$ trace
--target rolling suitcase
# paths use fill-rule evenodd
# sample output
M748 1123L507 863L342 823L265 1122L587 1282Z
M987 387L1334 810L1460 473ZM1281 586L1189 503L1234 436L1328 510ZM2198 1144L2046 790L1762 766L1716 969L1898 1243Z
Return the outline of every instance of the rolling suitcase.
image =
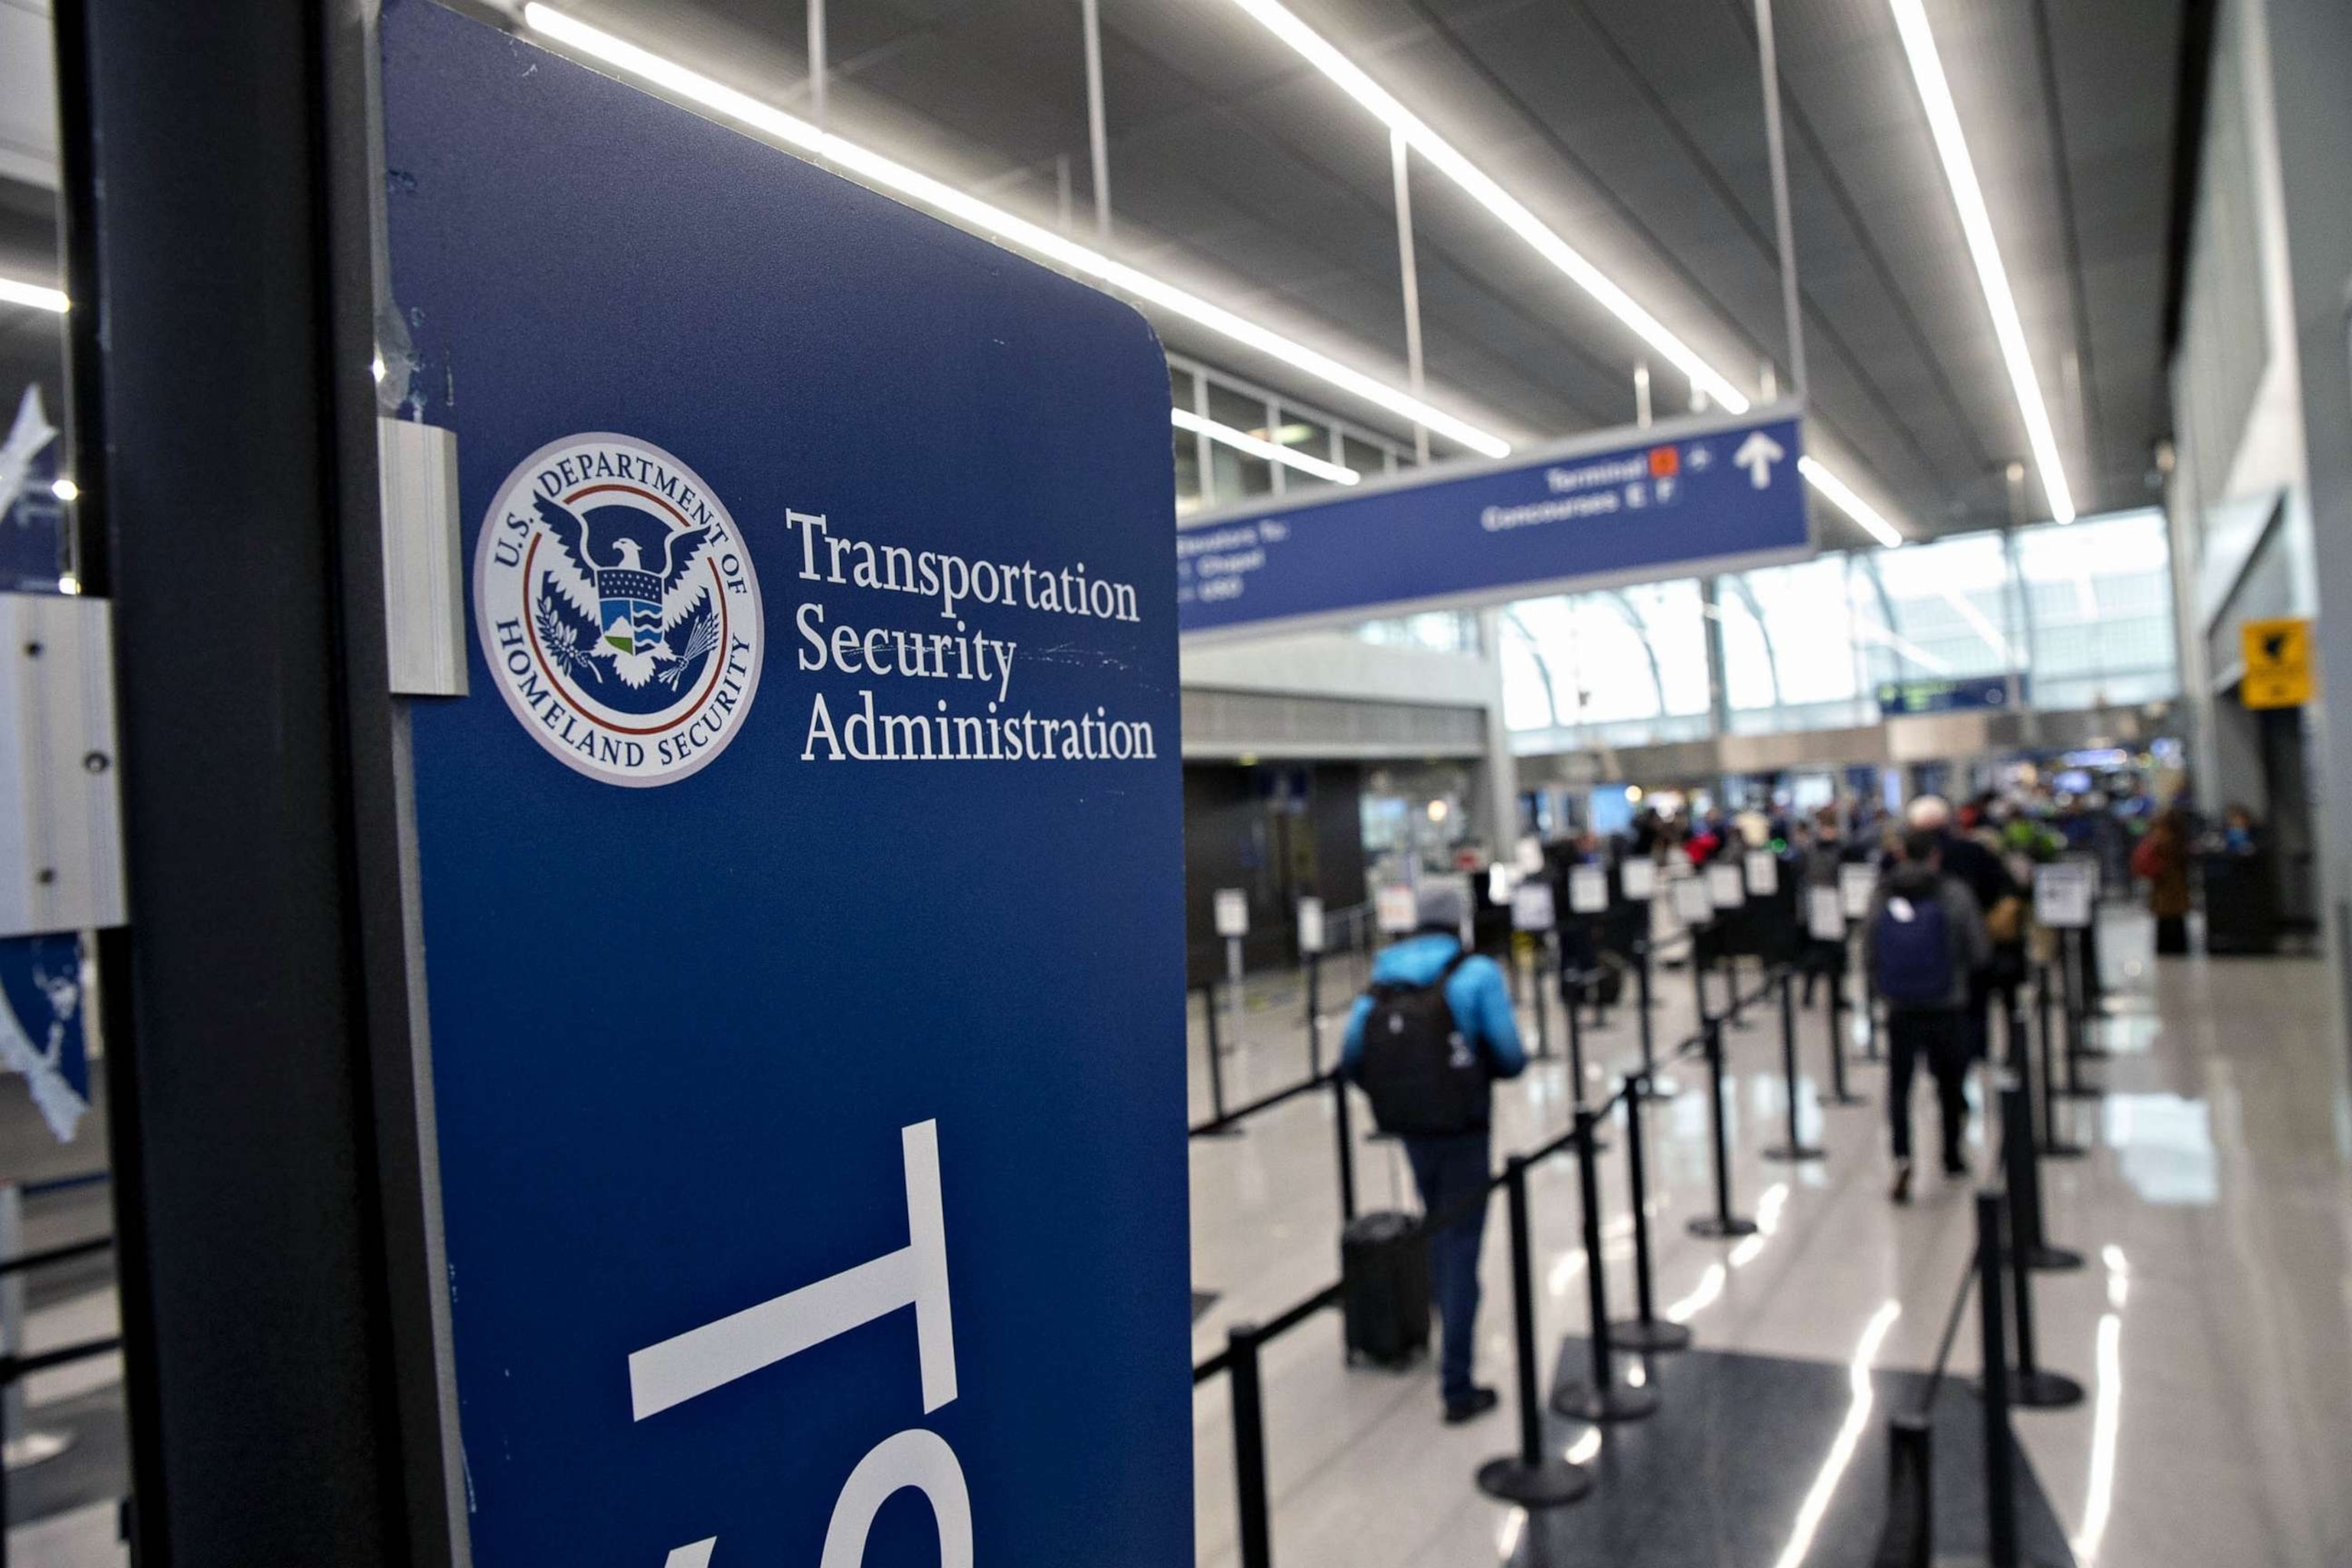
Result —
M1420 1230L1417 1217L1401 1212L1386 1211L1365 1214L1346 1226L1341 1238L1345 1338L1348 1358L1391 1367L1407 1364L1425 1351L1430 1335L1431 1286L1426 1247L1406 1241Z

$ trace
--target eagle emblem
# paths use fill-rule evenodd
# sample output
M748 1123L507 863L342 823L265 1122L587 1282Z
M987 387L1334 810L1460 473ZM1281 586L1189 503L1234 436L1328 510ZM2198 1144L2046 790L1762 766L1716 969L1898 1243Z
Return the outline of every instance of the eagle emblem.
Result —
M643 689L658 675L671 687L716 642L716 615L709 602L711 581L697 570L710 545L709 526L668 531L658 542L659 560L649 559L649 542L623 532L600 542L589 519L542 494L532 500L557 548L544 573L541 618L567 664L600 681L606 668L629 689ZM567 626L561 611L567 606L578 621Z

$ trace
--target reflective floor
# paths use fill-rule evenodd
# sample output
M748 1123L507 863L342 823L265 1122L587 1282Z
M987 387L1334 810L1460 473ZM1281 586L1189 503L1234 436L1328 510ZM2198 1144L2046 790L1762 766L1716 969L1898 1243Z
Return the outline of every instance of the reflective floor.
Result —
M2085 1254L2085 1268L2035 1277L2041 1360L2087 1386L2075 1409L2017 1414L2018 1438L2077 1562L2088 1565L2352 1563L2352 1119L2343 1058L2329 1036L2330 973L2310 959L2155 961L2145 919L2111 906L2101 941L2111 1012L2095 1035L2113 1055L2086 1071L2105 1095L2061 1103L2062 1131L2089 1152L2042 1169L2051 1239ZM1801 1132L1827 1157L1790 1166L1761 1157L1786 1130L1777 1014L1728 1037L1734 1208L1759 1220L1758 1235L1729 1244L1689 1237L1684 1221L1713 1206L1704 1075L1695 1061L1675 1069L1680 1094L1650 1113L1657 1301L1708 1350L1894 1370L1927 1366L1972 1246L1971 1185L1927 1173L1907 1209L1887 1203L1882 1068L1856 1058L1850 1078L1867 1108L1819 1110L1813 1095L1826 1065L1826 1018L1819 1007L1801 1015ZM1440 1426L1433 1371L1349 1371L1341 1364L1337 1315L1324 1313L1267 1346L1265 1371L1276 1561L1286 1568L1455 1563L1538 1558L1544 1532L1472 1487L1476 1466L1515 1446L1510 1406L1463 1428ZM1244 1136L1192 1142L1194 1289L1215 1296L1194 1325L1196 1360L1222 1347L1231 1323L1265 1319L1336 1277L1337 1192L1331 1102L1318 1094L1252 1118ZM1886 1482L1874 1447L1780 1430L1769 1410L1719 1404L1714 1454L1738 1456L1739 1480L1782 1517L1766 1563L1851 1562L1817 1526L1826 1511L1880 1506ZM1547 1385L1562 1338L1584 1333L1586 1289L1573 1161L1556 1160L1530 1180L1539 1335ZM1307 1069L1302 994L1287 976L1252 984L1240 1047L1223 1059L1228 1104L1281 1087ZM1222 1379L1195 1396L1200 1561L1235 1558L1229 1406ZM1496 1093L1496 1152L1531 1146L1569 1124L1568 1075L1557 1057ZM1487 1237L1480 1375L1509 1391L1509 1259L1499 1203ZM1604 1267L1617 1316L1633 1306L1622 1134L1601 1168ZM1359 1119L1356 1159L1363 1206L1410 1205L1410 1175ZM1589 1037L1591 1093L1637 1052L1631 1012L1612 1010L1608 1029ZM1688 976L1661 973L1655 1037L1663 1051L1691 1031ZM1568 1423L1551 1439L1580 1459L1601 1452L1606 1435ZM1893 1386L1862 1378L1862 1420L1883 1424ZM1195 1116L1209 1113L1197 997L1193 1051ZM1972 1376L1978 1360L1973 1316L1958 1340L1953 1372ZM1720 1474L1681 1477L1695 1502L1723 1490ZM1345 979L1327 987L1334 1047ZM1980 1167L1991 1157L1979 1120L1970 1147ZM1921 1133L1934 1112L1918 1089Z

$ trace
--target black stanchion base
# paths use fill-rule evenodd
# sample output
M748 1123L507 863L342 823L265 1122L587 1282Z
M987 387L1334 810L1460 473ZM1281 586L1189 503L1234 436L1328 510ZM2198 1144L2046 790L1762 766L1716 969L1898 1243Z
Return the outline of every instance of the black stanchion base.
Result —
M2072 1050L2070 1054L2076 1059L2084 1061L2099 1061L2111 1059L2114 1053L2105 1047L2094 1044L2087 1043Z
M1618 1349L1641 1353L1666 1353L1688 1349L1693 1342L1693 1333L1685 1325L1669 1321L1632 1320L1611 1324L1610 1338Z
M1872 1104L1868 1097L1843 1093L1822 1098L1819 1102L1824 1106L1834 1108L1863 1108Z
M2030 1376L2012 1369L2009 1375L2009 1397L2012 1408L2044 1410L2071 1408L2083 1403L2086 1395L2083 1384L2061 1373L2040 1368ZM1981 1396L1981 1379L1974 1385Z
M1561 1507L1580 1501L1591 1491L1592 1482L1585 1469L1551 1458L1531 1467L1514 1457L1496 1458L1481 1466L1476 1475L1476 1484L1484 1494L1532 1510Z
M2062 1098L2089 1100L2102 1098L2105 1092L2101 1087L2088 1084L2060 1088L2056 1092Z
M1589 1384L1576 1384L1555 1391L1550 1401L1550 1410L1559 1415L1599 1425L1631 1422L1646 1418L1659 1409L1659 1398L1654 1388L1620 1384L1599 1389Z
M1245 1135L1247 1130L1237 1122L1202 1130L1191 1135L1196 1139L1213 1139L1217 1140L1240 1138Z
M1739 1216L1700 1215L1688 1220L1686 1227L1689 1234L1702 1238L1719 1239L1747 1237L1757 1233L1759 1228L1754 1220Z
M2089 1151L2084 1146L2067 1142L2043 1142L2037 1147L2037 1154L2044 1159L2072 1160L2084 1158Z
M1822 1148L1806 1145L1776 1144L1761 1151L1761 1158L1778 1163L1800 1163L1825 1159L1825 1152Z
M2037 1272L2070 1272L2084 1268L2085 1260L2082 1254L2074 1250L2046 1245L2026 1250L2024 1260L2028 1269Z

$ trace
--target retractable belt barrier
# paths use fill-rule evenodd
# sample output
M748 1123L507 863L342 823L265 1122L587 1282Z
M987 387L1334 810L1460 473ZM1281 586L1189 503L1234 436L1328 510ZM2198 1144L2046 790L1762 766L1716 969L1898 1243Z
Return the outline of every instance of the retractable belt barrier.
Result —
M1915 1407L1892 1413L1889 1419L1888 1513L1872 1568L1929 1568L1935 1558L1932 1469L1934 1413L1958 1331L1971 1298L1978 1305L1983 1370L1978 1384L1983 1412L1989 1564L1993 1568L2030 1568L2020 1543L2015 1438L2009 1421L2012 1409L2062 1409L2082 1402L2084 1392L2077 1381L2038 1365L2031 1278L2033 1268L2025 1228L2035 1222L2020 1180L2031 1173L2035 1157L2030 1099L2023 1078L2013 1076L2001 1086L2002 1126L1999 1160L2005 1185L1979 1188L1975 1197L1976 1239L1969 1266L1961 1275L1922 1397Z
M11 1322L6 1348L0 1352L0 1395L14 1403L19 1384L26 1378L40 1372L120 1351L122 1342L119 1334L26 1354L22 1342L21 1322ZM116 1237L107 1234L0 1259L0 1279L18 1276L72 1260L113 1250ZM104 1172L24 1186L19 1195L43 1194L107 1180ZM10 1558L5 1526L8 1507L6 1466L0 1463L0 1568L5 1568Z
M1517 1452L1483 1464L1476 1483L1489 1494L1531 1508L1562 1507L1590 1493L1591 1476L1544 1450L1536 1333L1528 1171L1573 1149L1579 1166L1583 1243L1587 1254L1590 1379L1559 1390L1549 1408L1577 1418L1599 1422L1635 1420L1657 1408L1655 1390L1625 1384L1615 1376L1615 1352L1670 1352L1692 1342L1686 1326L1659 1320L1654 1310L1642 1109L1654 1096L1654 1065L1645 1059L1600 1104L1578 1109L1572 1127L1530 1150L1512 1153L1478 1190L1424 1215L1415 1231L1371 1249L1426 1247L1432 1235L1483 1211L1497 1188L1507 1193L1510 1212L1516 1392L1519 1429ZM1195 1386L1224 1374L1230 1379L1240 1568L1270 1568L1273 1563L1261 1353L1267 1343L1345 1300L1345 1277L1309 1294L1268 1321L1231 1324L1224 1348L1192 1368ZM1622 1110L1625 1119L1637 1316L1621 1324L1609 1320L1600 1211L1597 1130L1602 1120ZM1706 1052L1716 1075L1717 1183L1719 1209L1728 1209L1727 1152L1722 1145L1721 1018L1703 1018L1701 1029L1669 1052L1668 1062ZM1340 1094L1342 1202L1352 1214L1352 1176L1347 1153L1344 1081L1336 1071L1224 1114L1228 1121L1328 1083ZM1752 992L1729 997L1734 1005L1763 1002L1793 971L1786 964L1768 970ZM1639 944L1637 967L1646 1001L1647 944Z

